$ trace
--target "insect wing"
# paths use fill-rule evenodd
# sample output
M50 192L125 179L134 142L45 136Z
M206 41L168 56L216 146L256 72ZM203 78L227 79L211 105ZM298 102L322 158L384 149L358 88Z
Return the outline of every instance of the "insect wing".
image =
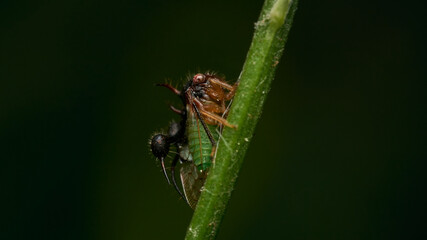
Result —
M180 170L180 176L185 196L188 203L192 209L195 209L201 193L201 189L205 182L207 175L207 171L198 171L196 165L192 163L185 163Z

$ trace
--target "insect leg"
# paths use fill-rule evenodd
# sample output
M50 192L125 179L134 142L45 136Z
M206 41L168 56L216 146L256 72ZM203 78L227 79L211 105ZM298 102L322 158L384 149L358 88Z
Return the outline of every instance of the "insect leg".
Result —
M216 78L212 78L208 80L211 82L209 83L219 85L221 87L230 91L233 91L234 89L234 87L225 82L220 80L221 79Z
M226 94L225 99L226 101L231 100L234 96L236 91L239 84L239 81L238 81L232 86L232 90L231 90Z
M208 136L209 139L213 147L214 146L216 145L216 141L215 141L211 132L207 126L205 122L201 116L199 109L197 107L194 102L192 103L194 110L195 108L196 113L198 117L198 118L202 124L203 127Z
M192 95L188 92L186 92L186 96L187 102L191 103L192 106L196 113L198 118L201 122L204 129L213 147L214 146L216 145L216 142L211 132L207 126L201 115L199 110L198 105L202 108L203 106L203 104L199 101L196 99L192 98Z
M184 111L182 110L180 110L171 105L169 106L172 111L180 115L184 115Z
M161 84L156 84L156 86L162 86L167 88L177 95L181 95L181 91L178 90L169 84L165 83L159 83Z
M179 152L178 154L176 154L172 162L171 167L171 174L173 185L176 190L182 198L186 201L187 201L186 197L183 195L178 186L175 179L175 168L177 163L180 158Z
M201 116L202 115L212 120L214 120L228 127L235 128L238 126L230 124L227 120L217 115L212 113L205 110L203 104L197 99L192 99L192 104L198 115L199 119L202 119ZM203 121L202 120L202 125L203 123L205 128L205 122ZM200 106L200 110L199 111L198 105ZM205 130L207 129L206 127Z
M202 109L200 110L200 114L204 116L214 120L228 127L235 128L237 128L237 126L229 123L227 120L221 117L209 112Z

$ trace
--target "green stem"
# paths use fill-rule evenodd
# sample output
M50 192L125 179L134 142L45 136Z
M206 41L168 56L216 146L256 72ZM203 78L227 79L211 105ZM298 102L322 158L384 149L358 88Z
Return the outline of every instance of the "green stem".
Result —
M264 4L258 21L255 25L255 33L242 71L239 80L240 81L228 119L230 123L237 125L238 129L225 128L223 132L223 139L219 144L215 164L211 169L187 232L186 239L214 239L218 230L241 167L245 153L252 138L256 125L261 114L263 105L273 79L275 70L281 57L297 4L297 0L266 0Z

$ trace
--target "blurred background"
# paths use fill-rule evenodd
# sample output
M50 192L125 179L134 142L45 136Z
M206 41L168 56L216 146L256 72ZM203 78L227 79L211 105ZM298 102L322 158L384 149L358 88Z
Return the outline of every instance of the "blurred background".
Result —
M1 222L0 239L183 239L193 212L166 182L157 161L151 155L147 143L152 133L166 128L172 119L179 119L167 108L169 103L179 104L177 97L154 84L169 80L179 87L187 74L212 69L224 74L231 83L239 76L263 1L91 1L3 1L0 5L0 150ZM425 15L422 4L393 4L389 1L372 1L368 3L353 1L309 1L301 0L276 77L245 161L218 237L223 239L401 239L425 236L425 165L426 158L424 128L426 121L425 94L426 66Z

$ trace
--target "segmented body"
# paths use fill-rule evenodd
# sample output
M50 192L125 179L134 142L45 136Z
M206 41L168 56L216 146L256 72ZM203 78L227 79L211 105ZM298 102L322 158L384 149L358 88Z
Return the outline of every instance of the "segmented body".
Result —
M189 110L188 113L186 129L186 132L188 140L188 146L194 163L199 171L204 171L208 169L212 165L213 159L213 147L211 142L205 130L203 129L202 124L193 111ZM207 125L214 139L218 139L218 134L216 130L217 126L213 125Z
M226 119L229 108L225 106L232 98L237 87L238 83L233 86L228 84L220 77L213 73L198 73L189 80L181 91L168 84L157 84L167 88L180 97L185 108L181 110L174 107L170 106L173 111L181 116L181 121L179 124L172 122L167 135L159 133L153 136L151 140L151 148L152 152L161 162L163 172L169 184L170 182L164 161L171 148L176 152L176 154L171 164L170 172L172 177L172 184L180 195L185 198L188 204L194 209L197 204L199 198L208 173L209 168L214 164L214 151L220 136L220 130L223 126L227 127L236 128L237 126L229 123ZM184 193L183 195L175 180L175 167L179 161L182 163L180 170L180 177Z

